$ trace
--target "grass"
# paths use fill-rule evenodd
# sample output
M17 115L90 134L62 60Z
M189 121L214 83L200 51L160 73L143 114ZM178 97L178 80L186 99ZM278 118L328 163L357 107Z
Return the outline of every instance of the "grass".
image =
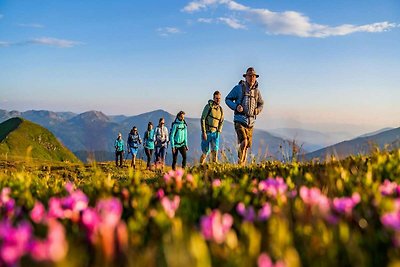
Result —
M63 146L50 131L38 125L20 118L12 118L0 124L0 158L3 159L20 159L24 157L46 161L59 161L75 163L80 162L75 155Z
M136 171L129 167L116 168L113 162L82 164L29 160L0 161L0 188L11 188L11 195L23 212L11 219L15 222L25 220L32 224L36 234L42 227L33 222L29 214L37 200L41 201L49 211L51 198L69 196L64 186L70 181L89 198L89 207L95 207L100 200L113 196L122 204L121 222L127 227L127 246L108 257L106 251L110 243L88 241L80 216L76 222L72 219L58 219L66 229L69 246L67 255L63 260L47 264L59 266L256 266L261 254L269 255L273 262L283 261L287 266L396 266L400 261L400 251L397 244L400 232L382 224L382 216L397 209L396 204L400 199L397 192L384 196L380 189L386 180L400 184L400 150L389 152L378 152L368 157L364 156L350 157L341 161L296 163L264 162L243 167L232 164L212 164L187 168L185 174L172 173L166 178L163 173L145 170L145 162L140 162ZM222 243L206 238L201 225L202 218L213 215L215 211L232 216L233 222ZM319 189L330 201L329 214L322 213L318 205L311 206L299 195L302 187ZM256 216L264 205L270 205L271 213L267 220L247 219L238 210L238 203L243 203L245 207L254 209ZM360 194L360 200L350 211L344 213L334 209L333 200L351 196L355 193ZM180 202L175 214L170 218L159 194L161 189L169 200L179 195ZM260 189L263 182L270 181L276 183L278 177L283 177L285 190L278 192ZM21 260L22 265L40 264L26 257ZM2 209L1 220L8 217ZM104 233L98 237L106 238Z

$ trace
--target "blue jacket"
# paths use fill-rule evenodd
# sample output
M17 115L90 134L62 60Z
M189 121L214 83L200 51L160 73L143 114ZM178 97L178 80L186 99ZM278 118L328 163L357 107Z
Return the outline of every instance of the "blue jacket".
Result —
M256 116L258 114L262 111L264 102L260 93L257 81L253 88L249 89L247 82L242 81L234 87L226 97L225 100L226 105L231 109L235 111L234 116L234 122L238 122L248 127L253 127L255 122ZM245 102L245 99L243 95L243 87L241 86L245 86L246 90L246 95L250 96L254 99L255 103L255 107L258 111L256 115L253 111L248 111L252 109L241 102ZM244 112L239 113L236 109L239 104L243 106Z
M184 146L188 147L187 136L187 126L185 121L183 119L182 121L177 118L176 119L172 125L170 136L171 147L174 148L178 148Z
M142 142L141 138L140 137L139 133L135 134L129 133L127 141L127 145L130 147L134 148L138 148L139 144L143 143Z

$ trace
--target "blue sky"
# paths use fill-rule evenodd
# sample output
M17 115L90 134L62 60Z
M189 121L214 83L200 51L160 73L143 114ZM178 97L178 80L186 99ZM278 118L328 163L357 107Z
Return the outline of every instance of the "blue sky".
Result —
M336 129L337 125L354 124L372 129L387 126L398 127L400 115L400 0L291 1L287 0L255 1L206 0L196 1L113 1L1 0L0 5L0 109L12 110L46 109L56 111L84 112L90 110L99 110L109 115L120 114L133 115L161 108L173 113L184 109L189 117L199 117L204 106L215 89L226 95L239 80L247 67L254 66L260 75L259 82L266 106L257 123L258 128L290 127L317 128L324 122ZM228 118L232 117L227 105L223 104Z

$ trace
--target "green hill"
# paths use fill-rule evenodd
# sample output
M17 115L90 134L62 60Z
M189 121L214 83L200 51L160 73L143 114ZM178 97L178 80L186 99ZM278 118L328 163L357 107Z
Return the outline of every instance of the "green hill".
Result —
M75 163L80 162L75 155L62 145L50 131L32 122L16 117L17 118L12 118L0 124L0 157L3 158L15 159L32 158L32 159L49 161L58 161Z

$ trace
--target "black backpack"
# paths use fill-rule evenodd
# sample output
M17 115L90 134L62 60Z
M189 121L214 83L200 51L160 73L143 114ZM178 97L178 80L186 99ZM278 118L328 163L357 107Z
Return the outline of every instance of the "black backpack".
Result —
M128 144L132 144L133 142L133 137L131 133L130 132L128 139Z

